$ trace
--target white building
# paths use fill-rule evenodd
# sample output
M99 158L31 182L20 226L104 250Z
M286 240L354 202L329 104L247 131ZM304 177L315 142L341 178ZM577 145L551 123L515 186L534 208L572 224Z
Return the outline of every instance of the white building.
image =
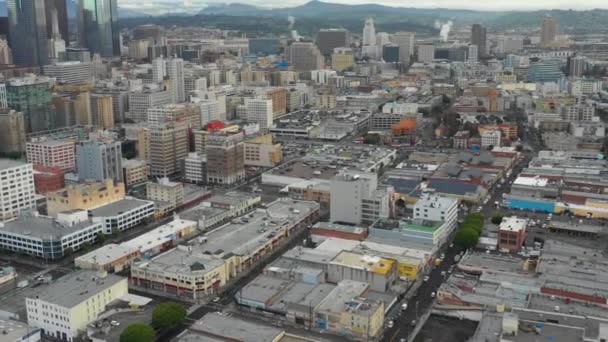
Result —
M473 44L472 44L468 46L468 53L467 60L469 64L474 64L478 62L479 50L478 46Z
M418 62L425 63L432 63L434 59L435 55L435 46L432 44L427 44L423 45L419 45L418 48Z
M250 123L259 123L261 129L266 129L271 127L273 123L273 103L272 99L258 98L245 98L246 116L246 120Z
M6 85L5 83L0 83L0 108L8 108L7 96Z
M417 103L399 102L387 102L382 108L382 112L386 114L397 114L401 115L410 114L417 114L419 107Z
M338 76L337 75L337 71L329 69L323 69L319 70L312 70L311 73L311 80L317 84L329 84L329 82L330 78Z
M0 223L0 248L16 253L22 253L46 259L59 259L71 252L79 250L83 244L91 244L95 242L100 234L103 234L103 225L98 222L94 222L89 219L86 210L65 213L58 213L56 219L32 213L23 213L20 217Z
M75 153L75 145L73 141L43 140L26 142L26 158L29 163L51 167L58 167L65 171L74 171L76 162Z
M335 177L330 183L330 220L333 222L340 222L354 224L370 224L380 218L388 218L390 213L389 210L389 195L386 189L378 189L377 173L365 173L343 172Z
M570 106L562 106L561 109L562 116L564 120L573 121L594 121L595 115L595 107L588 105L574 105Z
M414 53L415 32L396 32L391 37L391 42L399 45L399 62L409 63L411 61L411 57Z
M184 179L187 181L198 184L204 183L206 180L206 159L205 155L201 156L196 153L189 153L184 162Z
M374 22L373 18L367 18L365 21L363 32L363 38L362 45L365 46L372 45L376 45L376 34L375 29Z
M33 168L32 164L28 164L6 159L0 159L0 221L2 221L13 218L19 215L20 211L35 207L35 190L33 174Z
M69 61L67 62L59 62L49 65L45 65L43 68L44 74L49 77L54 77L58 83L71 83L75 84L92 82L93 79L92 66L91 62Z
M129 104L129 117L133 120L139 122L147 122L147 112L149 108L173 103L173 94L170 92L165 90L161 90L157 87L152 87L140 91L130 92L128 100Z
M105 311L108 304L128 294L128 282L126 278L95 271L81 270L62 277L49 285L35 297L26 297L26 309L28 324L42 329L42 333L58 340L73 342L80 333L86 335L86 326L96 320L101 313Z
M173 97L173 101L177 103L185 102L186 100L185 84L184 77L184 63L183 59L179 58L171 58L166 61L167 65L166 67L167 75L172 82Z
M456 228L458 216L458 202L456 199L427 193L424 193L414 206L414 213L413 218L416 219L431 221L437 221L444 222L446 231L445 234L449 234L452 230Z
M135 199L127 196L124 200L120 200L89 211L94 222L102 222L105 234L111 234L117 231L123 231L138 225L153 217L155 210L154 202Z
M223 121L220 115L220 108L218 100L204 100L197 103L201 110L201 126L205 128L207 124L212 121L221 120Z
M481 133L481 146L482 148L486 148L490 146L499 147L501 146L501 131L499 130L488 130Z

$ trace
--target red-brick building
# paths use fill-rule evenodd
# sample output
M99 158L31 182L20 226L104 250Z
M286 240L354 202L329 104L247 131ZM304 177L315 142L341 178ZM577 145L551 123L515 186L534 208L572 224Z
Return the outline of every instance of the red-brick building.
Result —
M60 167L55 167L39 165L36 164L33 166L34 170L34 179L35 189L36 193L43 194L61 189L65 187L64 173Z

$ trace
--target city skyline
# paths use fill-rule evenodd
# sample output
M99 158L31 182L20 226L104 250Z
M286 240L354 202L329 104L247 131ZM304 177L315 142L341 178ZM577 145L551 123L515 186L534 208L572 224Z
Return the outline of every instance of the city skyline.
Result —
M411 2L404 3L398 0L382 0L373 2L368 0L333 0L322 2L351 5L374 4L395 7L427 8L431 9L436 8L459 9L483 11L516 11L560 9L565 10L571 9L575 10L608 9L608 3L601 0L592 0L577 4L575 9L571 2L563 0L556 1L546 0L533 2L517 0L504 3L489 2L478 0L463 2L456 2L452 0L442 0ZM122 8L157 14L177 12L188 10L203 10L206 6L226 4L225 2L212 0L185 0L181 1L169 0L162 0L148 1L142 4L139 0L118 0L118 4ZM232 4L237 3L256 6L263 8L284 8L300 6L309 2L309 0L291 0L283 1L273 0L267 1L255 0L228 1Z

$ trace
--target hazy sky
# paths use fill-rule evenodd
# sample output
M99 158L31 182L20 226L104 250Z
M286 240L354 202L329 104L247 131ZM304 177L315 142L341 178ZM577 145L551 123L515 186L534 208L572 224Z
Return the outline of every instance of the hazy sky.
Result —
M408 7L431 8L439 7L450 8L482 10L517 10L556 9L571 9L580 10L598 8L608 8L608 0L589 0L573 2L572 0L508 0L504 1L482 0L419 0L415 1L401 0L378 0L374 1L366 0L328 0L327 2L351 4L376 3L391 6ZM181 11L196 10L203 8L206 4L236 2L266 7L288 7L300 5L309 1L307 0L237 0L232 1L210 0L118 0L119 6L137 10L154 12L165 11L173 11L177 10Z

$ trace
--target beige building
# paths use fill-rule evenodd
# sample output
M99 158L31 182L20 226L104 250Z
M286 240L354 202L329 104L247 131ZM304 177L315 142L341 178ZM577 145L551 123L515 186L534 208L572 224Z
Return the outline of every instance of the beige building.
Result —
M91 111L92 121L93 125L102 129L108 129L114 127L114 120L113 103L112 96L108 95L104 95L93 94L91 97Z
M336 108L336 97L335 93L331 92L325 92L318 95L318 106L319 108L330 109Z
M200 105L188 103L182 103L178 104L167 104L159 106L154 106L147 109L147 122L153 125L160 125L169 122L177 122L186 124L188 128L197 129L201 128L201 110Z
M78 336L86 333L87 325L96 320L100 314L106 310L106 306L127 294L128 294L128 283L127 278L107 274L106 272L98 272L87 270L75 271L54 281L35 296L25 298L28 325L43 329L44 334L58 340L69 341L75 341Z
M149 157L150 165L150 175L164 177L179 173L182 169L183 160L187 157L189 151L188 128L187 124L177 123L169 123L161 125L150 127L150 141L149 145L150 153Z
M287 113L287 89L283 88L275 88L266 92L267 98L272 100L272 107L273 117L276 118Z
M74 260L75 266L82 269L97 270L101 270L111 272L119 272L129 265L140 256L140 252L138 248L114 244L108 244L86 254L78 257Z
M184 198L184 188L182 183L170 181L168 178L159 178L158 183L150 182L146 183L147 199L155 201L159 201L167 203L170 207L166 210L173 210L177 208L183 204Z
M354 65L354 56L351 48L336 48L333 53L331 57L332 65L332 69L338 71L342 71L351 67Z
M129 160L123 159L122 163L123 173L123 180L127 189L130 189L132 186L145 183L148 179L148 167L146 162L142 160Z
M57 192L52 192L47 194L47 208L49 216L55 216L59 213L78 209L83 210L91 210L122 199L125 197L125 188L123 183L115 182L112 180L108 180L101 182L88 182L75 185L71 185Z
M207 183L212 184L221 184L226 185L233 184L245 178L244 159L244 152L243 133L228 134L224 133L216 133L208 136L205 150L207 158Z
M236 125L230 125L216 131L202 130L197 130L193 131L195 148L195 152L201 155L205 155L205 149L206 143L210 134L214 134L214 132L225 133L237 133L241 130L240 126Z
M273 138L272 134L267 134L256 137L246 140L244 144L244 164L250 166L270 167L274 167L282 161L282 145L279 143L273 143Z
M0 111L0 153L22 152L25 151L25 126L23 113L8 109L2 108Z
M150 161L150 129L148 128L142 127L137 129L136 134L136 140L137 158L141 160Z
M75 168L76 161L75 152L75 145L73 141L46 140L47 139L32 139L32 141L26 143L26 155L27 161L35 165L41 165L51 167L58 167L67 172L72 172Z

